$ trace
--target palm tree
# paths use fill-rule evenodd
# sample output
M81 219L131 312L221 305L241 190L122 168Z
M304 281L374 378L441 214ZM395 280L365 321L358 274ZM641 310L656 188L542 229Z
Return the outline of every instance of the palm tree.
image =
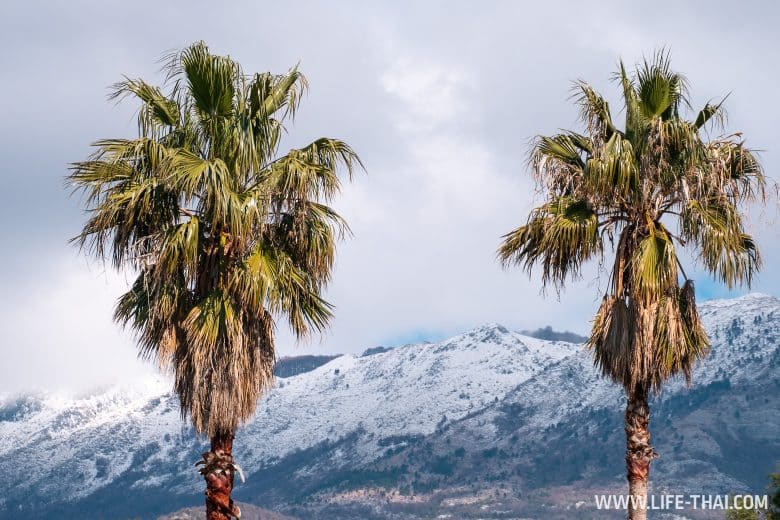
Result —
M709 341L700 321L695 302L693 281L687 278L678 258L678 246L688 246L702 267L729 287L749 282L762 263L754 240L746 233L741 208L750 201L764 201L765 180L756 157L744 145L740 134L709 138L705 129L722 126L724 119L722 103L708 104L690 121L683 114L690 106L685 78L670 69L668 53L660 52L628 74L622 63L614 77L621 88L625 110L625 127L621 130L614 124L607 101L585 82L575 82L574 95L586 133L567 131L551 136L539 136L533 143L530 164L545 201L531 212L526 224L505 235L497 253L504 266L519 265L530 273L533 266L541 265L543 285L561 289L567 278L579 278L582 264L594 258L603 261L606 249L615 253L607 288L586 345L602 373L623 386L627 395L625 417L627 478L631 495L639 496L639 507L629 507L629 519L645 519L646 513L641 501L646 498L650 462L657 456L650 444L648 394L659 390L666 379L681 372L689 382L693 364L707 354Z
M206 503L209 520L238 518L241 513L230 497L237 468L232 459L232 444L237 427L253 415L258 399L273 382L275 320L284 318L299 338L324 330L332 316L332 306L320 296L331 275L336 241L349 231L346 222L326 204L340 191L339 168L344 167L351 180L354 168L363 166L354 151L342 141L323 137L306 146L277 155L285 120L293 117L308 83L296 67L281 76L265 73L246 75L231 57L213 55L204 43L196 43L171 57L165 68L168 93L141 80L126 79L114 87L113 98L134 97L140 104L137 139L106 139L94 143L96 150L89 160L73 164L69 181L76 190L84 191L89 217L75 242L91 256L110 260L115 268L130 270L137 276L129 291L117 300L114 319L136 331L141 357L152 358L172 372L183 418L190 418L196 431L211 438L211 449L199 464L207 484Z

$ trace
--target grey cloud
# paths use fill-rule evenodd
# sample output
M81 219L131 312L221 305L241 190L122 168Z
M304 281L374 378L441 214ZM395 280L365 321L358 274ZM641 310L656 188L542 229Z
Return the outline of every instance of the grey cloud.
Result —
M110 305L123 288L124 279L90 268L65 241L78 230L82 217L77 199L69 198L61 185L68 163L86 157L89 142L101 137L131 135L135 129L132 106L106 103L106 87L125 74L159 81L157 57L202 38L216 51L233 54L249 70L284 70L300 60L312 89L284 144L295 147L323 134L344 138L359 151L368 168L336 204L352 224L356 236L342 245L329 297L338 307L331 333L305 348L352 352L423 331L450 334L482 322L498 321L519 329L549 324L584 333L599 296L595 267L560 297L539 295L538 282L517 271L503 273L493 255L500 235L521 223L533 201L533 187L525 167L528 140L534 135L577 125L575 109L567 99L572 79L585 78L619 104L610 75L620 57L630 64L663 45L671 47L675 66L688 74L697 104L729 92L730 128L742 130L752 145L766 150L763 161L770 175L779 165L772 146L780 109L772 101L779 74L772 62L779 42L773 24L778 8L765 3L759 12L724 2L659 2L649 12L638 4L563 2L392 2L241 2L217 8L213 2L81 2L39 4L9 1L0 6L0 67L3 71L0 95L3 188L0 192L0 283L4 287L0 311L1 345L0 392L39 384L81 386L105 382L143 371L133 359L133 343L110 323ZM769 266L779 257L775 227L756 224ZM780 279L768 269L756 288L778 294ZM284 354L298 351L282 326L279 343ZM77 365L87 355L94 360L90 366ZM771 209L761 222L776 218ZM18 333L25 326L35 334Z

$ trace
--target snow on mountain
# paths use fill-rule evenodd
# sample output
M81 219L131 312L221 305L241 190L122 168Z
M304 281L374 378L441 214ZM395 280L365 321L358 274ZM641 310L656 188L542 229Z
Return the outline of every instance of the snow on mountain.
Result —
M306 450L325 450L328 468L360 468L388 458L389 449L404 450L411 438L444 438L443 430L489 444L511 435L546 442L541 435L586 411L592 416L600 410L618 410L623 403L619 389L599 376L588 353L578 345L531 338L490 323L440 343L412 344L363 357L343 355L309 372L283 379L263 399L253 420L238 432L235 449L238 461L255 479ZM33 511L81 500L94 500L113 486L141 489L164 488L166 492L192 498L203 486L192 466L206 445L203 439L194 442L192 429L181 421L176 398L169 393L170 383L162 379L144 382L133 388L111 388L87 397L39 396L6 397L0 403L0 486L8 493L0 499L0 518L12 508ZM776 369L780 336L780 301L770 296L753 294L738 299L709 301L699 307L713 343L712 353L693 373L696 388L727 379L732 385L752 382ZM672 381L658 402L687 393L684 381ZM323 469L308 463L299 463L294 475L310 479ZM339 444L347 437L353 440L339 449ZM24 479L18 478L19 467L24 467Z
M497 397L501 398L515 386L543 370L546 366L575 352L578 347L565 343L552 343L519 335L499 325L486 325L440 343L408 345L367 357L344 355L308 373L280 380L259 405L256 417L238 433L237 456L245 467L262 466L273 458L280 458L294 450L306 449L325 440L336 440L359 429L375 432L382 437L433 433L439 421L458 419ZM48 496L74 498L88 495L132 466L134 455L130 450L115 449L123 444L135 446L160 445L152 460L183 460L175 450L192 433L182 424L176 399L166 391L166 382L161 378L133 388L114 388L85 398L27 397L5 402L0 409L0 457L10 457L23 452L30 465L29 481L16 483L20 488L34 484ZM76 465L80 480L51 480L51 469ZM361 446L361 458L369 461L383 450L374 443ZM156 484L143 477L135 485L144 486Z
M309 447L325 440L336 440L359 428L382 436L432 434L441 421L458 419L489 402L502 397L519 383L542 371L548 365L573 353L578 347L564 343L552 343L521 336L498 325L486 325L441 343L409 345L367 357L343 356L307 374L284 381L264 399L257 417L245 429L249 436L264 436L264 443L252 451L257 463L273 456L283 456L291 450ZM375 443L361 447L363 459L378 456L380 451Z

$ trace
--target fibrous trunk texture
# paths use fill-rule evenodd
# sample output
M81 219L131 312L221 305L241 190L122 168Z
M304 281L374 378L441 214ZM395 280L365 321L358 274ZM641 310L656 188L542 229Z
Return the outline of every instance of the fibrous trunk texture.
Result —
M625 417L625 429L627 440L626 462L627 468L627 477L629 485L628 520L647 520L647 492L650 464L656 455L650 444L648 392L646 388L638 387L628 395Z
M235 518L240 518L240 510L231 498L234 480L234 467L232 454L233 432L215 435L211 440L211 451L203 454L201 473L204 477L207 487L205 494L206 498L206 514L207 520L231 520Z

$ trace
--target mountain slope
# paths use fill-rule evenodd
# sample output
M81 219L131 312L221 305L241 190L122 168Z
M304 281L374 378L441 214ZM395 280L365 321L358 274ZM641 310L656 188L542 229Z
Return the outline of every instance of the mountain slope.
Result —
M254 419L237 434L236 456L249 478L235 490L238 499L284 510L301 518L412 518L418 515L452 514L454 518L469 518L472 512L484 518L506 518L495 511L536 514L542 507L549 518L599 489L623 489L622 399L619 390L596 374L589 356L580 346L525 337L498 325L486 325L441 343L409 345L361 357L343 355L309 372L280 380L263 400ZM206 447L180 419L176 399L166 392L167 382L155 381L132 389L114 388L79 399L27 396L5 401L0 408L0 484L6 493L0 500L0 519L23 512L32 518L78 518L88 511L91 518L148 518L199 502L203 484L192 465ZM700 310L714 345L710 357L695 370L692 389L675 380L654 403L651 427L661 457L653 467L654 488L693 492L763 491L764 478L778 461L780 450L780 349L780 301L760 294L738 299L703 303Z

